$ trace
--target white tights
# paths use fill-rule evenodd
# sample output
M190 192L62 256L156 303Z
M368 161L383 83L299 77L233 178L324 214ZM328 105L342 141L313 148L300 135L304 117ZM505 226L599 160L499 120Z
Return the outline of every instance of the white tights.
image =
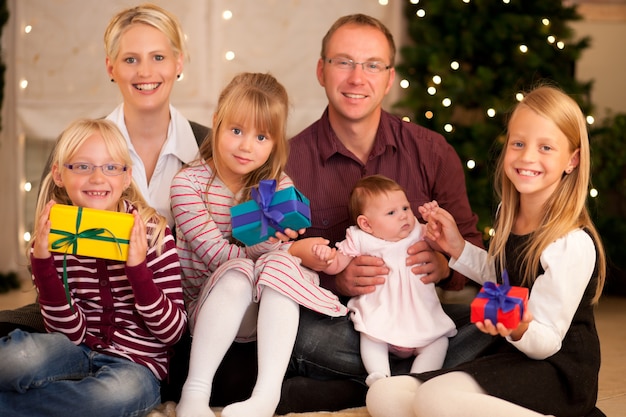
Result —
M243 323L248 320L250 309L256 307L252 300L252 288L249 280L244 274L233 271L217 281L199 312L193 335L189 374L183 388L181 399L176 409L177 417L216 417L209 407L213 379L218 367L236 336L242 331L249 332L249 323ZM268 287L264 287L256 320L258 353L258 372L257 381L250 399L227 406L222 412L222 417L272 417L280 399L280 391L297 332L299 317L299 307L297 303Z
M423 383L411 376L400 376L381 379L372 385L367 394L366 402L368 411L372 417L500 417L538 417L543 415L512 403L487 394L469 374L462 372L452 372L437 377Z
M364 366L368 373L366 380L366 384L370 386L379 379L389 377L391 373L389 359L389 344L376 340L361 332L360 337L360 351ZM428 345L414 349L416 355L411 368L411 373L417 373L441 369L444 362L449 342L447 337L443 336L435 340Z

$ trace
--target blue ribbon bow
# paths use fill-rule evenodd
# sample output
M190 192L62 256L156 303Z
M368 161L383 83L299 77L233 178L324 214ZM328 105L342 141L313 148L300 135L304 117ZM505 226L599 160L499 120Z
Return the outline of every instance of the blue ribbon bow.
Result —
M261 211L261 235L266 236L268 232L267 231L269 226L282 233L284 233L284 228L279 223L284 219L284 215L279 210L270 210L270 206L276 190L276 180L260 180L258 190L255 187L251 192L251 198L258 204Z
M490 319L493 323L497 323L497 312L500 310L505 313L512 311L518 304L520 308L520 316L523 316L523 301L516 297L512 297L508 296L511 286L509 282L508 274L506 270L504 270L502 276L503 284L499 285L492 282L486 282L483 286L483 291L477 295L477 298L486 298L489 300L485 308L485 319Z

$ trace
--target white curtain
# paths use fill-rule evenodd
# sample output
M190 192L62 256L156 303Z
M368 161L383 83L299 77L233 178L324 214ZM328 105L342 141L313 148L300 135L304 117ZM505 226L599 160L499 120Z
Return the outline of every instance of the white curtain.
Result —
M358 12L369 14L379 18L395 32L402 17L400 0L382 6L377 0L184 0L155 1L177 15L188 37L190 59L185 64L184 77L174 89L173 102L187 117L208 125L219 90L237 73L244 71L271 72L288 90L292 104L289 127L290 134L295 134L319 117L326 103L324 94L315 77L315 65L320 52L321 40L327 29L341 15ZM119 9L139 3L119 0L26 0L16 2L15 16L19 32L16 38L16 76L28 82L27 88L18 90L17 108L20 125L28 137L53 138L73 119L80 116L100 117L107 114L120 100L116 86L110 83L104 67L103 32L110 17ZM234 52L234 59L229 61L225 58L227 52ZM222 17L226 10L232 13L230 20ZM23 31L30 24L30 33Z

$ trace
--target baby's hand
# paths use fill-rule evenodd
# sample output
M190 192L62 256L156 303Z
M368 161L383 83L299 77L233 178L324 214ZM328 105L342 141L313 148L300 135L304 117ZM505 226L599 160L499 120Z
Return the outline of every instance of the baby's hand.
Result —
M433 211L434 210L439 207L437 202L438 201L434 200L430 202L428 202L419 207L418 206L418 210L422 216L425 221L429 221L429 217L430 215Z
M425 237L430 243L435 242L437 246L432 247L445 253L454 258L458 258L463 251L465 245L465 241L459 230L454 218L449 212L438 206L437 202L433 200L432 202L426 203L418 208L419 211L427 222L425 230Z
M322 240L322 243L316 243L310 246L310 250L311 256L308 257L309 261L307 266L315 271L323 271L334 261L336 254L336 249L328 246L328 240L317 238L315 239Z
M332 248L326 245L316 244L312 246L312 250L314 254L318 259L327 263L327 264L331 264L336 255L336 248Z

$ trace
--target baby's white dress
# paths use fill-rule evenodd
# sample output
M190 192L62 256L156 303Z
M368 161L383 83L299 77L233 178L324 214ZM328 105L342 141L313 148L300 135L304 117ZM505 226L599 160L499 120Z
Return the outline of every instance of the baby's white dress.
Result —
M408 237L396 242L382 240L361 230L356 226L349 227L346 232L346 239L337 243L338 250L349 256L367 255L381 257L390 271L385 284L377 286L376 291L351 298L347 305L356 330L378 340L398 347L411 348L423 347L443 336L451 337L456 334L455 324L442 309L434 284L424 284L421 280L421 275L416 275L411 272L411 267L406 266L407 250L412 244L423 239L424 226L417 221L415 227Z

